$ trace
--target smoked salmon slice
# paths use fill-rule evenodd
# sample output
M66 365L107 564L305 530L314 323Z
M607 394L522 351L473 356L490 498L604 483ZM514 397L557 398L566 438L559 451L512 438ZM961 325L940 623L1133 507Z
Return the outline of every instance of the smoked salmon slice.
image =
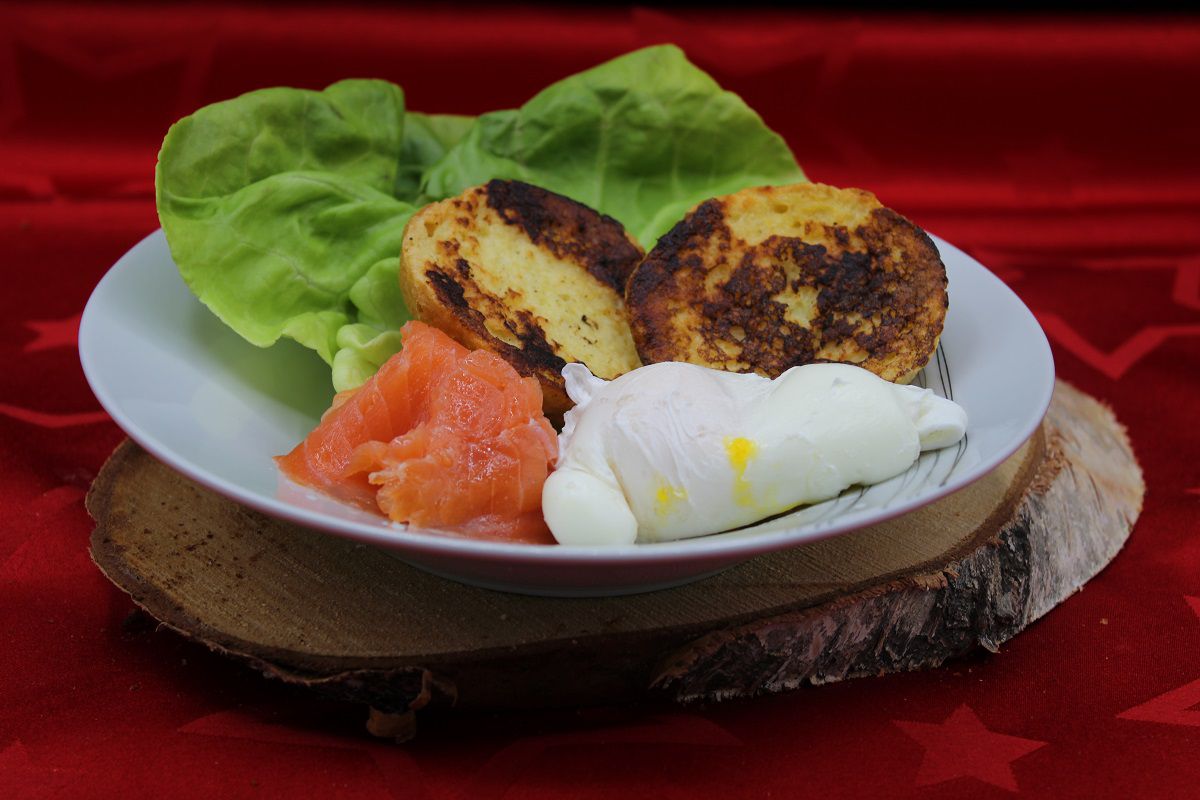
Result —
M558 453L556 434L542 412L542 391L536 379L521 377L507 362L489 351L470 351L434 327L412 320L401 329L403 348L358 389L338 395L315 429L291 452L276 459L282 472L294 481L416 527L451 530L473 537L549 544L554 542L541 514L541 489Z

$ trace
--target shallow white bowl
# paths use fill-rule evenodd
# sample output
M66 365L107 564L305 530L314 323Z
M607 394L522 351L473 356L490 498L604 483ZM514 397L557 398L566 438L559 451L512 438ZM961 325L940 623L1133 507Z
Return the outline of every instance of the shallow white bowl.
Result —
M960 445L925 455L905 474L867 489L852 489L838 498L741 531L676 542L606 548L506 544L414 531L300 488L281 478L272 457L287 452L313 428L332 396L328 369L315 354L287 341L266 350L248 344L221 323L188 292L172 260L162 232L158 230L126 253L97 285L83 314L78 341L84 373L101 404L131 438L166 464L199 483L255 510L311 528L387 549L414 566L467 583L516 592L570 596L604 595L648 591L697 579L755 556L873 524L923 506L982 477L1015 451L1035 431L1048 406L1055 381L1049 343L1031 313L1001 281L962 251L935 237L949 276L950 306L938 356L917 380L966 407L969 418L968 436Z

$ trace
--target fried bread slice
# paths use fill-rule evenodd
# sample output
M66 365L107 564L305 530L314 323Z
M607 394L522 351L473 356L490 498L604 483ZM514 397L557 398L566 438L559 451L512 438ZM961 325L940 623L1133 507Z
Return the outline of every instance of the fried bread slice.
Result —
M640 365L624 309L623 286L644 253L617 221L568 198L525 183L495 180L424 208L412 217L403 233L400 286L410 311L419 319L438 328L469 348L493 350L504 358L522 375L536 377L542 384L545 414L555 421L571 406L560 371L567 362L582 362L597 376L612 379Z
M919 227L883 205L868 191L809 184L748 189L701 203L661 239L630 278L625 293L635 342L643 362L685 361L727 371L752 372L774 378L791 366L822 361L854 363L894 382L909 382L931 358L938 344L947 307L946 272L935 245Z

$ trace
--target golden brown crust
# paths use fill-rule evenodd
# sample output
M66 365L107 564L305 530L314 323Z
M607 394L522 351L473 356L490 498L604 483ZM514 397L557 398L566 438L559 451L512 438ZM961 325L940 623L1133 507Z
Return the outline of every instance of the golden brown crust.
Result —
M642 251L615 220L560 195L520 182L495 180L450 199L424 207L405 226L399 283L411 313L473 349L489 349L501 355L521 374L538 378L542 386L545 412L556 420L571 406L560 371L568 361L581 361L601 377L612 378L639 365L623 304L622 288L628 275L641 260Z
M869 192L810 184L752 189L701 203L660 240L627 282L626 297L635 343L645 364L676 359L726 370L775 376L794 365L823 361L856 363L891 381L908 382L928 362L937 346L947 306L945 270L934 244L920 228L882 204Z

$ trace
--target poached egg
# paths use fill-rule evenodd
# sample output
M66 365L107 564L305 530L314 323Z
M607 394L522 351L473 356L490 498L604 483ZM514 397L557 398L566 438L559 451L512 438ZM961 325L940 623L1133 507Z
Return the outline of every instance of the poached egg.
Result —
M547 524L560 545L618 545L689 538L741 527L802 505L832 498L852 485L877 483L904 472L922 452L956 443L965 434L966 410L924 388L889 383L864 369L846 364L812 364L790 368L777 378L725 372L676 361L642 366L610 382L596 377L583 364L571 363L563 368L567 392L576 405L565 414L557 467L543 485L542 506Z

